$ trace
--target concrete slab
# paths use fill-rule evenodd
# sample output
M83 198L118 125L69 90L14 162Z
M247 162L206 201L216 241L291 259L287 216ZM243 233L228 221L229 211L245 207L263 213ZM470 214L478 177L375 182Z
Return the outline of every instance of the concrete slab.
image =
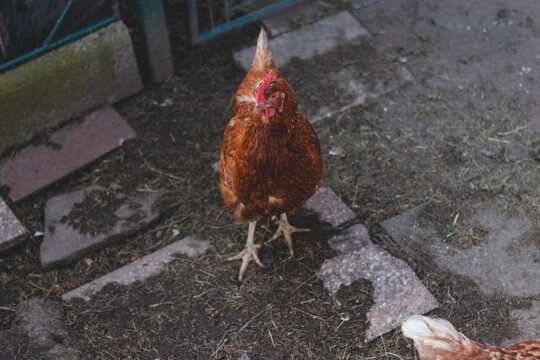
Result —
M540 294L540 250L535 241L538 235L538 230L533 221L523 214L508 215L503 209L493 206L479 204L476 208L467 225L481 230L485 235L480 239L479 243L469 248L461 248L444 241L441 237L440 233L430 226L428 218L433 211L433 203L428 202L382 222L382 226L403 249L413 257L417 254L415 249L422 249L431 254L436 262L443 267L455 273L473 278L489 295L499 291L516 296L534 296Z
M139 74L128 29L122 22L117 21L76 41L72 42L0 75L0 108L2 112L0 123L0 154L8 148L29 140L35 135L48 127L59 124L68 119L108 103L115 103L141 90L142 84Z
M267 17L262 20L263 25L267 29L267 33L272 37L278 36L280 34L291 31L296 26L299 24L311 23L316 20L318 9L317 2L307 1L296 6L289 8L285 11Z
M110 192L102 186L96 185L71 193L55 197L48 201L45 208L45 234L40 249L40 257L41 263L45 270L56 268L70 263L106 244L126 238L158 219L159 215L154 205L162 199L164 192L147 193L132 195ZM165 211L162 205L160 210Z
M110 105L106 105L87 116L82 122L69 125L57 131L50 136L49 144L43 144L35 146L30 145L19 152L13 158L5 160L0 166L0 184L10 187L9 196L12 201L18 201L30 195L79 168L88 164L103 155L121 145L125 141L136 136L135 132Z
M332 226L336 227L345 223L355 218L356 216L354 212L339 198L331 188L327 187L319 188L319 189L306 203L304 207L319 214L321 220L330 223Z
M142 258L120 268L108 274L86 284L63 295L61 300L68 302L75 298L81 298L86 301L89 301L93 295L100 291L106 284L115 283L122 285L128 285L138 281L142 281L163 271L170 262L177 259L176 254L182 254L191 257L203 254L213 247L208 240L200 240L195 237L190 236L182 239Z
M339 252L337 256L324 262L319 271L319 275L330 294L334 298L342 284L346 286L359 279L366 279L372 282L374 289L374 304L367 314L367 318L370 324L365 335L366 342L373 340L383 334L400 326L402 321L414 314L424 314L438 307L438 303L435 299L405 262L392 256L383 249L371 242L366 228L362 225L356 225L329 240L330 246Z
M269 46L273 53L275 62L278 67L284 67L294 57L305 60L320 54L324 54L338 46L360 37L370 37L369 33L360 24L349 12L343 11L331 17L326 18L306 27L290 33L286 36L282 36L269 40ZM233 55L235 62L247 72L251 65L255 53L256 45L236 52Z
M22 225L4 201L0 197L0 252L10 248L17 245L25 239L24 235L28 232L26 230Z

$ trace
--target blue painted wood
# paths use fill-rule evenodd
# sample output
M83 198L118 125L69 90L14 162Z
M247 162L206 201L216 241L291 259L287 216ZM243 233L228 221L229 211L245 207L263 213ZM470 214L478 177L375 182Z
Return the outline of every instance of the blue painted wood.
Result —
M79 37L90 33L119 19L119 0L112 0L113 16L109 17L78 31L71 34L61 39L54 42L51 42L53 38L74 1L75 0L69 0L48 36L41 47L32 50L20 56L0 64L0 71L7 69L32 58L42 54L56 47L73 40Z
M46 48L52 39L59 27L68 11L73 3L74 0L69 0L58 19L57 20L53 28L43 44L43 47Z
M85 35L94 31L101 27L105 26L113 22L118 20L118 17L112 16L97 23L93 25L76 32L70 35L55 42L47 44L43 46L4 63L0 64L0 71L8 68L36 56L79 37Z
M194 44L202 42L225 33L232 30L256 21L277 12L294 5L304 2L306 0L280 0L275 3L242 16L235 19L214 27L201 33L198 26L197 10L196 5L196 0L186 0L188 19L188 28L191 40ZM248 0L248 1L230 8L229 11L232 11L241 7L245 6L249 3L252 3L258 0Z

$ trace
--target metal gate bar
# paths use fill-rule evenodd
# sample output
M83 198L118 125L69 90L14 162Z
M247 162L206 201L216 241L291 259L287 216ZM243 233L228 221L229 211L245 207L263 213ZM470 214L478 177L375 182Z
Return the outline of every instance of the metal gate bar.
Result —
M226 22L217 26L214 25L212 7L209 6L211 25L211 29L200 32L199 26L196 0L186 0L188 20L188 30L190 34L191 43L195 44L199 43L237 28L259 20L262 18L291 6L301 3L306 0L281 0L230 21L230 13L235 10L256 2L260 0L249 0L237 5L230 7L228 1L230 0L224 0Z
M0 71L24 61L72 40L83 35L90 33L99 28L115 21L119 19L119 0L112 0L113 15L94 24L71 34L57 41L51 43L51 41L62 22L65 16L72 4L74 0L69 0L54 26L44 42L42 46L29 52L10 60L4 63L0 64Z

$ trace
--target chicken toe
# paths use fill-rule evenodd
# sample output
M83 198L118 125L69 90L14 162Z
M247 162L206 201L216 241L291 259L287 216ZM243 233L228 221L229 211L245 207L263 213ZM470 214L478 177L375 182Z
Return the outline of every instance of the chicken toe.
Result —
M276 239L281 235L283 235L285 239L287 246L288 246L291 257L294 257L294 253L291 234L295 232L306 232L311 231L311 229L303 228L297 228L289 224L286 213L282 213L280 216L280 220L277 221L278 225L278 228L274 234L267 242L268 243Z
M254 236L256 224L256 221L254 221L249 223L248 237L244 249L238 254L234 256L228 258L227 261L242 260L242 262L239 273L238 280L241 284L244 274L250 261L252 260L261 267L265 267L258 257L258 251L262 246L262 244L254 244Z

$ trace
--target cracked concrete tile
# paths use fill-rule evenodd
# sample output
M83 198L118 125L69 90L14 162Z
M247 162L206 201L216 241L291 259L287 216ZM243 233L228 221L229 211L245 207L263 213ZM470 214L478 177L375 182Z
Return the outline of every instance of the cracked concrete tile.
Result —
M155 204L162 200L163 192L148 193L132 195L111 192L98 184L75 192L54 197L47 202L45 209L45 234L40 249L40 258L42 266L47 270L68 264L76 260L106 244L126 238L156 220L160 214L156 210ZM165 210L166 206L159 209Z
M138 281L142 281L163 271L169 263L175 259L175 254L183 254L190 257L201 255L213 247L208 240L200 240L191 236L182 239L129 264L122 267L67 293L62 296L62 300L68 302L75 298L81 298L86 301L89 301L93 295L100 291L106 284L115 283L122 285L128 285Z
M366 342L400 326L402 321L412 315L426 313L438 307L438 303L435 299L405 262L394 257L384 250L371 242L367 231L363 225L355 225L339 235L333 237L329 242L330 246L340 252L337 256L324 262L318 274L332 297L334 297L342 285L348 286L354 281L361 279L366 279L372 282L374 289L374 304L367 314L367 318L370 324L365 335Z

